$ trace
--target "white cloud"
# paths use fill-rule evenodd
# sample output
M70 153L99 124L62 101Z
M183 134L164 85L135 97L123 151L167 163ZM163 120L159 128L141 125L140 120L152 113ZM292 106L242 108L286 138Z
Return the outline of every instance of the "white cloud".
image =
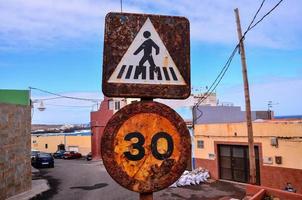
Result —
M105 14L111 11L120 11L119 1L101 0L102 1L90 0L45 0L41 1L33 0L10 0L10 1L0 1L0 40L1 48L29 47L50 47L58 44L63 45L64 42L68 42L74 45L80 42L95 42L95 37L101 42L103 31ZM183 1L179 0L171 1L166 0L152 1L130 1L124 1L123 7L125 12L135 12L185 16L189 18L191 22L191 35L193 40L197 40L216 43L234 44L237 40L236 28L233 9L239 7L243 27L246 27L257 9L261 1L248 0L246 1L230 1L226 0L214 1L209 0L201 1ZM302 4L299 0L283 1L280 6L252 32L248 35L248 42L254 45L277 48L301 48L301 43L302 27L299 25L302 20ZM267 1L260 16L272 7L277 1Z
M191 34L193 39L218 43L232 43L237 42L237 36L234 12L234 8L239 7L242 27L244 31L250 22L254 14L262 1L249 0L241 1L234 1L222 0L216 1L206 0L201 2L199 1L185 1L177 0L172 3L169 1L160 1L162 4L156 7L162 12L166 12L168 14L173 12L180 15L187 16L191 22ZM301 41L302 27L297 25L302 21L301 11L302 13L302 5L301 1L295 0L282 2L279 7L251 32L248 36L248 42L253 45L277 48L300 48ZM275 0L276 1L266 1L261 12L259 14L261 17L279 1ZM158 4L157 0L154 4Z
M302 93L300 92L302 89L302 79L293 79L275 78L270 80L267 82L254 84L250 82L250 88L251 104L252 110L268 110L268 101L273 101L273 110L275 111L275 115L300 115L302 112L302 107L301 103ZM223 91L219 94L221 102L222 101L232 102L236 105L240 105L244 111L245 109L243 89L242 85L229 88L223 88Z
M33 0L10 0L12 1L0 2L0 33L1 37L0 42L8 47L24 47L28 48L33 47L50 47L62 42L76 43L91 40L91 37L99 37L101 40L101 34L103 33L104 21L104 17L108 11L118 10L119 6L117 2L109 1L97 1L91 0L87 1L77 0L62 0L58 1L52 0L45 0L41 1Z

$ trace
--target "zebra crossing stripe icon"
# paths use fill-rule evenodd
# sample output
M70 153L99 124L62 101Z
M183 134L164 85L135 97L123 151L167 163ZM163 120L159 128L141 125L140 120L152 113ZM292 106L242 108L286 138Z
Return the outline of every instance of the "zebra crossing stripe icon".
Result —
M174 85L187 85L161 39L159 35L155 29L150 19L148 17L147 19L119 63L110 77L108 81L110 83L121 83L144 84L151 84Z

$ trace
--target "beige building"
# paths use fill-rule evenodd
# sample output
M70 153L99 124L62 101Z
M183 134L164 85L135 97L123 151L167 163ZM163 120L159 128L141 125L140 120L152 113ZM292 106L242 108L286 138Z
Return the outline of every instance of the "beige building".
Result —
M76 135L72 134L63 134L59 133L61 134L46 134L32 135L31 138L31 145L32 149L41 151L49 153L53 153L57 151L58 149L58 145L65 145L65 149L71 151L75 151L80 153L83 155L87 155L90 151L91 153L91 136L89 135L84 135L80 134Z
M140 101L140 98L110 98L108 102L108 107L109 107L108 109L113 111L113 113L117 112L118 110L127 105L133 102Z
M200 99L206 94L204 93L200 93L198 94L191 94L188 98L184 100L170 99L155 99L155 101L165 104L175 109L182 107L191 107L197 104ZM116 112L123 107L131 103L138 101L140 101L140 98L110 98L109 102L109 107L108 109L113 111L114 113ZM200 105L215 106L217 106L218 102L217 98L216 93L211 93L207 98L203 100Z
M257 181L260 185L283 189L288 181L296 188L298 192L302 193L302 120L257 120L253 122L253 128L255 147L257 175ZM200 166L210 170L211 176L215 179L224 179L241 182L248 182L248 162L247 129L245 121L238 123L229 123L201 124L195 125L194 136L194 155L197 168Z

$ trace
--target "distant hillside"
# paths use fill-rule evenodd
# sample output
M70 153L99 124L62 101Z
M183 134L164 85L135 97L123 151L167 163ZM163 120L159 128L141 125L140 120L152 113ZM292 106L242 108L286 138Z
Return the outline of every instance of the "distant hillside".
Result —
M32 131L39 130L44 129L42 130L48 129L52 129L59 128L63 125L61 124L55 125L41 124L33 124L32 123L31 128Z
M90 129L90 125L89 123L87 124L65 124L63 125L59 124L55 125L51 124L52 125L46 124L33 124L31 130L32 134L46 133L48 132L57 133L68 132L72 132L80 130L88 130Z

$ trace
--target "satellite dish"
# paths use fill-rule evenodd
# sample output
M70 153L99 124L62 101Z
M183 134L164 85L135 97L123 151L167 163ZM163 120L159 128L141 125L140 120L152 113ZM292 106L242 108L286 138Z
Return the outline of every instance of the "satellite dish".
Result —
M39 106L38 107L39 112L40 111L44 111L46 109L43 103L43 101L41 101Z

